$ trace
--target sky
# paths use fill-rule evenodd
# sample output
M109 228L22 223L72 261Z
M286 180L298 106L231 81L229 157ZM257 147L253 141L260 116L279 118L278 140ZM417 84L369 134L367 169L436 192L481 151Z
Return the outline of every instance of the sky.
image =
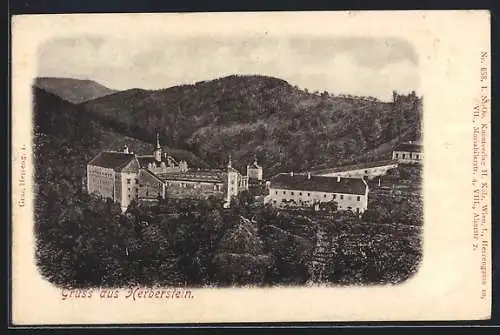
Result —
M263 34L237 38L206 36L177 38L146 36L133 38L86 35L49 40L38 49L38 77L64 77L93 80L110 88L121 90L133 88L158 89L213 79L234 74L247 75L267 75L286 80L291 84L310 91L327 91L334 94L349 94L374 97L387 101L391 99L393 90L403 93L419 91L418 58L412 46L404 40L361 37L341 38L331 38L306 36L270 37Z

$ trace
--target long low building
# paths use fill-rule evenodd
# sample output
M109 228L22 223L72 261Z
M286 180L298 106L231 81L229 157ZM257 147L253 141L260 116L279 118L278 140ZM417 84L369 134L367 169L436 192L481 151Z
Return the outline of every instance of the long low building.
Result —
M270 179L269 188L269 195L265 197L264 202L269 203L276 207L290 206L307 207L312 206L318 203L325 203L336 202L339 210L351 210L356 213L361 214L367 209L369 188L365 180L361 178L345 178L339 177L335 178L308 174L307 175L288 173L281 173Z
M311 174L317 176L333 177L356 178L366 178L371 179L378 176L382 176L386 174L390 170L398 167L398 160L382 160L384 161L369 162L342 166L310 171Z
M423 149L421 144L417 142L410 141L410 142L400 144L395 147L393 153L393 159L401 163L418 163L422 162L424 157L423 153Z

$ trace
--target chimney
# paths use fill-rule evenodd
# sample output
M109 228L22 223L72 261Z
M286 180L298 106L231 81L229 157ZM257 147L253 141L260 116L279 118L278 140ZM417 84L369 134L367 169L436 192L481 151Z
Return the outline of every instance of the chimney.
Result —
M340 176L337 176L337 182L340 182L341 178Z
M309 171L307 174L307 179L311 179L311 174Z
M129 153L128 146L125 144L123 148L123 152L127 154Z

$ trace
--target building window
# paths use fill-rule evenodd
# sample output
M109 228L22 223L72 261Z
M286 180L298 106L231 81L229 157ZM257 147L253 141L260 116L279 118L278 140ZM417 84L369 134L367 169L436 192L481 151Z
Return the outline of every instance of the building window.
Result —
M397 152L395 156L397 157L395 158L399 158L399 154Z
M309 193L306 195L311 196L311 194Z
M283 191L284 196L286 193L286 191Z
M139 184L139 183L138 179L135 179L135 184Z
M299 192L299 195L302 196L302 192Z
M357 196L357 201L360 201L360 196Z
M278 192L278 191L276 191L275 193L277 196Z
M336 200L336 194L332 194L334 200L335 198Z
M291 195L294 195L294 192L291 192Z
M405 159L406 154L404 154L403 153L402 158Z
M128 188L128 192L130 192L130 188Z
M326 196L328 195L324 194L324 198L326 198Z
M367 174L368 172L368 170L365 170L364 173Z
M343 200L344 199L344 195L340 195L340 199Z
M127 184L130 184L131 180L130 178L127 178Z
M357 206L356 208L356 213L359 214L360 212L360 210Z

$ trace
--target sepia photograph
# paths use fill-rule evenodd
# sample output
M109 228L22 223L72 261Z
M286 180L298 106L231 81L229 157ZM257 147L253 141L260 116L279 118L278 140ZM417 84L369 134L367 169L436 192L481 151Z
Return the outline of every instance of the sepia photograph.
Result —
M421 140L422 97L417 94L419 78L415 51L407 41L387 38L356 38L322 39L290 37L286 39L242 36L238 39L188 38L173 40L154 37L140 41L111 39L98 35L49 40L39 48L37 79L33 82L37 260L41 274L55 284L75 288L140 285L234 286L239 285L304 285L317 282L340 285L400 283L417 272L421 256L422 199L421 194L421 166L424 161ZM220 59L231 59L230 67Z
M281 18L297 29L279 30L279 16L261 14L263 25L258 25L258 14L239 14L244 22L255 22L255 27L228 32L232 14L194 14L181 18L172 14L148 21L147 15L94 14L42 21L41 27L69 27L64 32L47 34L31 47L30 74L23 77L23 99L31 103L26 115L31 119L23 131L20 160L31 169L21 168L22 177L31 181L32 193L23 181L18 187L23 194L16 202L21 211L32 203L32 251L34 269L39 279L59 292L54 300L79 302L84 300L155 296L160 299L196 301L205 292L224 289L272 291L278 289L300 290L401 289L418 279L425 256L434 259L424 246L431 240L424 233L442 229L436 219L448 205L446 200L436 201L438 194L446 194L451 180L461 172L451 169L445 180L437 169L442 152L459 144L442 129L444 144L435 138L439 133L433 121L444 116L435 109L435 90L429 89L429 54L412 34L395 34L390 23L376 33L339 27L332 33L313 33L328 25L302 29L285 13ZM340 22L360 22L362 17L329 13ZM224 21L219 30L202 29L204 22ZM139 32L126 33L141 23L152 22ZM188 28L194 16L199 18L198 25ZM481 228L489 225L484 211ZM383 20L372 15L371 26ZM456 166L473 165L465 159ZM472 192L466 204L474 205Z

